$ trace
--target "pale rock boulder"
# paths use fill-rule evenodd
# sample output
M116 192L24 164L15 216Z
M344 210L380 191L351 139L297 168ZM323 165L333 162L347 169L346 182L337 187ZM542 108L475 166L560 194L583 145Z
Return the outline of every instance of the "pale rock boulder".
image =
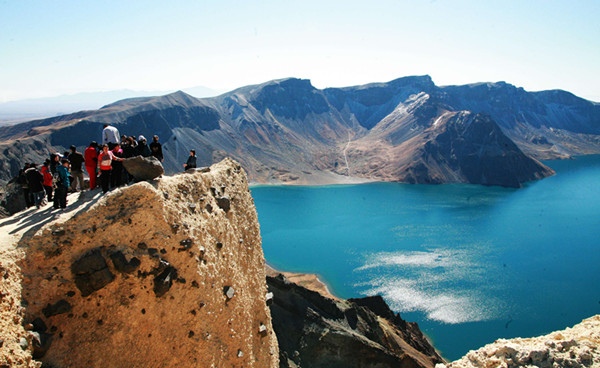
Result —
M435 368L463 368L496 367L500 368L523 367L555 368L564 367L578 368L583 367L600 367L600 314L582 321L582 322L574 327L552 333L541 337L529 338L501 339L478 350L470 352L461 359L446 365L438 364Z
M24 322L32 331L32 341L40 346L32 352L46 365L60 367L278 367L278 347L265 297L267 291L258 220L244 170L233 160L227 159L203 172L164 178L152 183L143 182L113 191L79 215L36 236L23 238L19 245L26 255L20 262L23 278L22 304L26 306Z

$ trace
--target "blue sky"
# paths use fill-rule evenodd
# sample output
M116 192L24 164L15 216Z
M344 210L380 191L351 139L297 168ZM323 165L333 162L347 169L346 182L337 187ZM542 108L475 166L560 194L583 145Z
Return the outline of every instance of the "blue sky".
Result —
M437 85L462 84L484 81L505 81L532 91L559 88L591 100L600 101L600 1L452 0L290 1L109 1L0 0L0 101L127 88L137 90L171 90L202 86L223 90L285 77L308 78L318 88L347 86L375 82L385 82L402 76L430 74Z

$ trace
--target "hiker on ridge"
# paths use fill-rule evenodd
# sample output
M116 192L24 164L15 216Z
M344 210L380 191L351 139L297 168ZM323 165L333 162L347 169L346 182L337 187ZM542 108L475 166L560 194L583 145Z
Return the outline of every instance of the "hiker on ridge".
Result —
M25 170L25 174L29 187L29 192L33 199L36 208L40 208L44 198L44 190L43 186L44 178L42 174L37 169L35 163L31 163L29 169Z
M53 176L51 172L50 171L50 159L46 159L41 169L41 173L42 173L44 179L43 183L43 187L46 193L47 198L47 202L49 203L54 200L53 199Z
M57 166L57 172L58 174L54 196L54 209L65 209L67 202L67 197L68 189L70 185L69 172L69 161L63 158L61 161L61 165Z
M97 148L98 146L96 142L92 141L89 146L89 147L85 149L84 153L84 157L86 170L89 176L90 191L96 188L97 171L98 153Z
M153 137L153 141L149 146L151 151L151 155L155 157L160 161L162 162L163 160L163 156L162 147L161 143L158 142L159 138L156 134Z
M195 168L196 168L196 154L194 149L190 150L190 155L188 158L187 162L184 164L183 163L184 169L185 170L189 170Z
M109 189L111 177L112 167L112 161L115 160L119 161L123 161L123 159L115 156L112 151L110 151L107 145L102 145L102 152L98 156L98 163L101 174L100 175L101 182L103 193L107 193Z
M120 142L120 137L119 132L116 128L105 123L103 126L104 128L102 134L102 144L107 144L110 150L114 149L114 145Z
M73 177L73 181L71 184L71 190L77 192L77 183L79 183L79 187L82 192L84 187L83 184L83 176L82 165L85 161L84 157L81 153L76 150L76 146L72 145L70 147L71 152L69 156L69 160L71 165L71 176Z
M150 157L152 154L146 142L146 138L142 135L141 134L138 138L138 143L136 147L135 148L135 156Z

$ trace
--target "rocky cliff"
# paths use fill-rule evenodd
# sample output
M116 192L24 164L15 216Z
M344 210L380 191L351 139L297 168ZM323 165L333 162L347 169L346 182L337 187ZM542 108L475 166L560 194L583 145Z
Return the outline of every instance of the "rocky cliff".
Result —
M10 299L16 310L8 314L6 323L15 331L16 337L5 339L21 341L21 348L49 367L207 367L213 366L274 367L278 365L278 347L266 301L267 292L259 227L254 206L243 170L233 160L226 160L208 169L138 184L114 191L99 199L85 204L84 209L66 222L53 224L33 236L25 235L17 247L23 251L19 261L21 292ZM1 350L4 362L17 356L11 343L12 352ZM30 357L10 366L35 366ZM18 326L24 326L29 332L18 332Z
M73 143L81 148L99 139L103 123L114 124L123 134L152 136L158 134L163 145L165 169L168 175L180 171L191 149L196 149L199 166L207 166L229 155L240 162L253 182L309 184L341 183L371 180L411 181L436 183L455 182L485 183L489 175L481 171L489 167L518 165L518 170L503 170L493 184L511 186L551 174L551 170L528 157L536 159L564 158L572 155L600 153L600 105L561 91L528 92L504 82L442 87L436 86L428 75L400 78L389 82L342 88L317 89L307 80L289 78L241 88L214 98L197 99L182 92L156 97L137 98L120 101L94 111L87 111L0 128L0 180L9 180L26 161L40 162L51 151L62 151ZM479 154L477 166L470 158L438 150L446 156L429 155L418 148L438 137L429 133L450 115L461 112L483 117L472 124L478 133L456 136L468 148L482 148L482 152L496 151L492 162L486 162L488 156ZM487 138L501 135L508 146ZM469 175L456 171L467 166ZM401 164L405 171L394 170Z
M600 314L582 321L579 325L561 331L557 331L547 335L533 338L501 339L478 350L469 352L466 356L461 359L446 365L439 364L435 368L467 368L500 367L536 367L543 368L566 367L600 367Z
M432 367L442 359L421 332L416 324L406 322L392 312L380 296L358 299L344 300L326 297L319 293L289 281L284 275L267 276L269 291L273 293L271 312L273 316L273 326L278 338L280 353L280 367L422 367Z

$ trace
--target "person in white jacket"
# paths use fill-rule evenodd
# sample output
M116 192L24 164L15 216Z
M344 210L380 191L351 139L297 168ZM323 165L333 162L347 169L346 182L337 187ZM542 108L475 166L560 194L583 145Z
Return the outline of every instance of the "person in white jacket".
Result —
M104 124L104 128L102 134L102 144L104 145L108 145L109 149L113 149L115 144L119 143L120 141L120 135L118 129L108 124Z

